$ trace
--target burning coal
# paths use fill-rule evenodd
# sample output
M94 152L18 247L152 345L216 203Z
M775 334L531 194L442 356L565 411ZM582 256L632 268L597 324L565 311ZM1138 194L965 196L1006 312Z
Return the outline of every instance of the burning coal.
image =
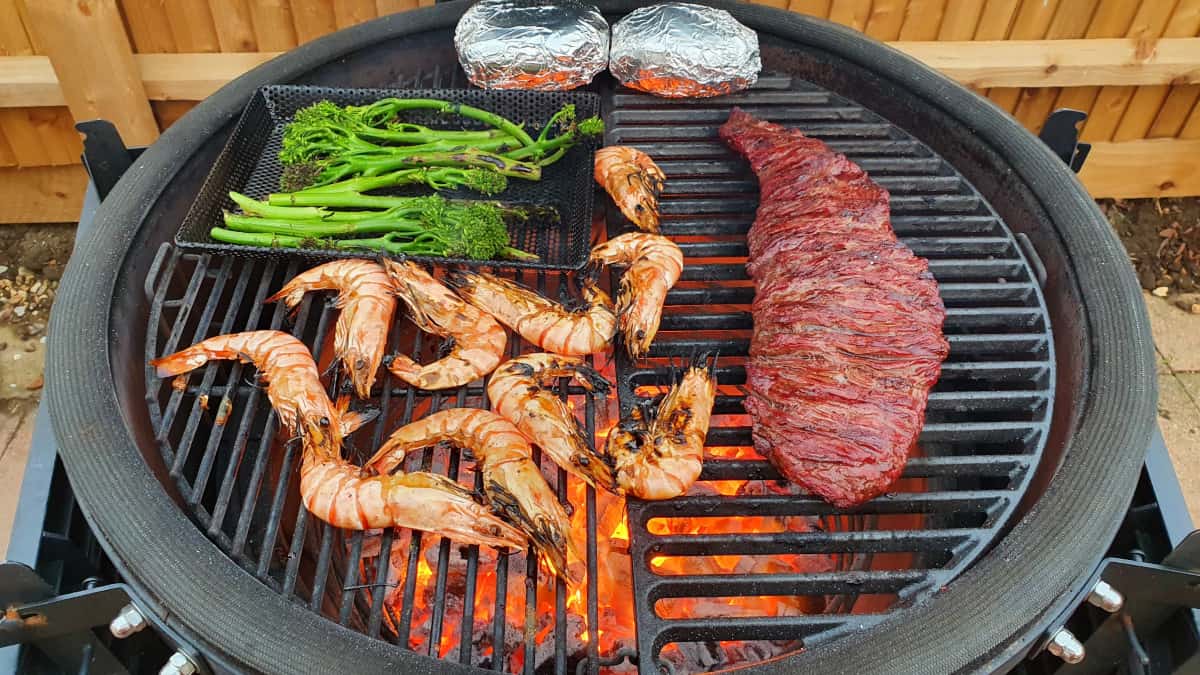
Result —
M515 673L553 669L556 648L564 643L570 671L594 649L600 660L621 662L601 669L604 673L636 672L636 665L619 657L636 649L636 624L628 525L624 499L603 491L594 493L596 576L575 587L567 587L525 554L506 554L486 547L475 552L427 534L395 531L390 551L382 551L380 535L364 542L360 570L369 587L382 583L390 588L385 600L382 631L386 637L417 652ZM663 575L736 575L831 572L838 566L831 555L784 555L762 556L714 555L710 556L661 556L650 559L651 571ZM661 598L653 609L661 618L692 618L801 615L826 611L826 598L817 596ZM658 658L678 673L704 672L765 659L801 648L798 641L751 641L678 643L666 645ZM655 518L646 525L650 535L774 532L806 532L820 526L812 517L747 517ZM689 495L760 495L792 489L769 481L724 480L694 483ZM579 550L586 550L589 490L583 482L571 476L564 489ZM597 404L597 445L602 445L618 416L615 397ZM749 447L708 447L710 457L728 459L762 459ZM717 415L714 425L748 425L747 418ZM388 555L386 579L373 579L380 555ZM551 485L566 477L544 461L543 468ZM588 622L588 597L598 598L595 626ZM435 450L433 470L445 465L447 449ZM570 402L580 412L587 403L581 395ZM558 609L565 609L566 625L555 625ZM655 396L654 387L639 387L638 395ZM440 585L440 567L446 570Z

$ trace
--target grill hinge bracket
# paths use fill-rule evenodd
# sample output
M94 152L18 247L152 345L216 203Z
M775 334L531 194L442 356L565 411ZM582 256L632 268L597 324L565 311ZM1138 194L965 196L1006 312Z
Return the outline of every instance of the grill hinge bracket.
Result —
M0 618L0 647L24 644L34 645L66 672L87 673L91 672L126 673L127 669L95 634L93 629L107 625L127 606L136 602L130 588L122 583L103 585L94 577L84 582L84 588L78 591L59 595L32 568L20 563L0 562L0 601L6 610ZM180 637L150 612L141 611L140 615L149 621L165 641L184 651L202 675L210 672L198 652L184 644Z
M1114 664L1123 663L1131 675L1144 675L1148 670L1148 658L1137 633L1153 634L1176 612L1183 608L1200 609L1200 530L1192 532L1159 564L1121 558L1106 558L1085 586L1078 603L1074 603L1053 623L1031 655L1035 656L1047 647L1079 605L1086 600L1096 604L1090 597L1101 581L1117 591L1123 601L1117 604L1118 609L1103 621L1082 645L1081 662L1071 665L1070 672L1074 675L1104 675L1112 671Z
M1065 108L1054 111L1046 120L1039 137L1051 150L1063 160L1073 172L1078 173L1090 152L1091 144L1079 142L1080 131L1079 126L1088 117L1087 113L1073 109Z

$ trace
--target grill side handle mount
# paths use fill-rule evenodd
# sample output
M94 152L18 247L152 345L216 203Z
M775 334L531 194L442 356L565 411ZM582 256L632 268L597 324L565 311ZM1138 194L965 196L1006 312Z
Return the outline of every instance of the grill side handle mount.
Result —
M1144 561L1145 554L1137 550L1131 551L1129 558L1110 557L1103 561L1081 595L1080 600L1057 618L1030 657L1047 650L1072 665L1070 672L1080 675L1100 675L1111 672L1114 664L1123 663L1130 675L1145 675L1149 670L1150 660L1137 633L1154 634L1174 612L1182 608L1200 609L1200 529L1190 534L1158 564ZM1080 642L1064 625L1081 602L1087 602L1110 614L1084 642Z
M1063 108L1055 111L1047 118L1039 135L1040 139L1076 173L1080 171L1091 149L1091 144L1079 142L1080 124L1088 118L1087 113L1075 109Z

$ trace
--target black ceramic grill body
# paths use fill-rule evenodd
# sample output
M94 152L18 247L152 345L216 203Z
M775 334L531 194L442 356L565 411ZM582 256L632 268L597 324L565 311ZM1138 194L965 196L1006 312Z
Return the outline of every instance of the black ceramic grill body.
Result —
M1046 406L1045 451L1022 485L1020 516L972 566L941 590L870 625L777 661L748 667L751 672L949 672L998 670L1024 654L1045 626L1079 591L1110 541L1134 487L1153 421L1155 382L1150 339L1141 298L1118 241L1078 182L1055 156L994 106L898 53L838 26L758 6L715 2L761 34L765 70L807 82L867 109L894 129L926 145L971 187L968 194L930 199L930 204L973 198L1041 261L1046 269L1042 364L1052 358L1053 406ZM463 7L452 4L385 18L328 36L272 61L231 83L182 119L139 158L101 207L94 232L81 244L68 271L52 319L47 386L55 430L73 487L90 523L126 579L140 590L149 607L194 641L217 669L274 672L329 672L353 663L355 672L467 672L468 665L416 655L331 620L285 597L225 553L230 542L198 528L188 509L201 499L181 491L156 431L144 362L147 346L160 329L148 321L156 296L181 298L214 285L231 263L224 259L154 255L174 234L246 103L259 87L268 84L417 88L446 85L456 67L449 34ZM192 333L198 320L219 329L225 318L201 304L171 308L174 320ZM220 293L251 292L293 270L283 268L237 280ZM328 331L327 311L319 310L299 330ZM611 19L633 8L635 3L599 3ZM172 289L172 264L191 272ZM619 109L611 96L603 105L608 122ZM274 321L271 307L255 321ZM1013 365L1001 354L992 361Z

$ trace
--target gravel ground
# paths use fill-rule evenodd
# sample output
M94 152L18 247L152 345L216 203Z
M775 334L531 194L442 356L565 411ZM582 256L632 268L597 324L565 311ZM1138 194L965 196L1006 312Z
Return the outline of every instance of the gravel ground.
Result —
M1136 200L1104 200L1100 205L1124 243L1142 286L1156 296L1168 298L1179 308L1200 315L1200 199Z
M75 226L71 224L51 224L47 225L0 225L0 399L37 397L43 382L41 374L46 330L49 314L62 273L73 244Z

